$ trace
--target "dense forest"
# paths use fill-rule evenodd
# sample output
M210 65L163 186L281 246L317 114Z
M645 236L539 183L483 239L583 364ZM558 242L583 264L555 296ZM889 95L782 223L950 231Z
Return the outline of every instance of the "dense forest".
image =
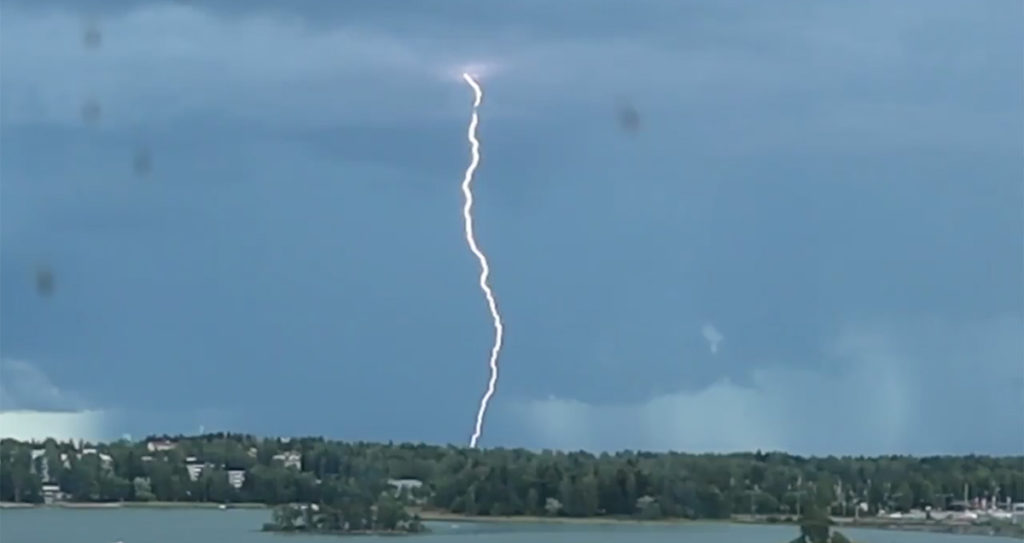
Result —
M334 442L320 438L264 439L244 435L213 434L196 437L163 437L165 447L153 447L154 437L144 441L86 445L49 441L33 444L7 440L0 442L0 501L43 502L47 489L70 501L133 501L256 502L273 505L292 503L323 504L358 503L367 508L393 480L413 480L417 483L401 492L401 499L430 509L472 515L525 515L726 518L736 514L798 514L811 508L849 517L861 502L866 515L882 510L907 510L928 505L941 509L954 500L981 498L1024 503L1024 457L947 456L925 457L838 457L808 458L779 453L703 454L624 452L595 455L584 452L535 452L519 449L470 449L452 446Z

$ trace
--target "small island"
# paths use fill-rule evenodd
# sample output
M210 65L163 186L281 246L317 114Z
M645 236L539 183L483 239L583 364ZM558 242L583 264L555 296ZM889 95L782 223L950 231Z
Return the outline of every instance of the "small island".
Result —
M826 513L818 509L813 509L802 515L799 522L800 535L789 543L852 543L849 539L841 533L832 528L833 523Z
M410 515L399 497L384 489L376 502L371 504L368 493L361 492L337 499L337 503L284 504L273 508L272 521L264 524L262 530L267 532L290 533L307 533L341 535L400 535L422 533L428 531L418 515Z

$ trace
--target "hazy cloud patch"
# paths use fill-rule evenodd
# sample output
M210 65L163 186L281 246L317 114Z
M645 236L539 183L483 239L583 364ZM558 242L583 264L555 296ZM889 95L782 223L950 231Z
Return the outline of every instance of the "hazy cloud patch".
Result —
M0 106L5 138L3 220L4 346L43 363L39 350L76 355L44 360L57 385L10 387L11 405L27 409L90 409L62 386L102 399L108 426L135 433L204 427L363 437L442 436L475 408L480 381L464 367L489 337L461 234L457 180L466 157L464 130L470 94L456 74L463 65L486 73L481 221L511 326L495 416L518 394L516 433L487 428L485 440L570 446L708 449L791 447L802 450L1020 450L1021 374L1021 325L918 323L849 328L819 353L815 348L850 316L932 313L966 320L1020 309L1020 152L1020 5L998 10L973 4L869 2L802 7L644 1L591 8L590 2L515 2L480 10L467 0L397 9L378 2L200 2L7 0L3 9ZM703 359L707 341L696 334L708 309L729 316L730 343L712 364L681 364L678 339ZM374 397L378 382L403 399L372 419L344 418ZM628 138L616 129L613 106L618 95L637 108L643 128ZM41 300L31 289L31 267L42 260L57 272L53 299ZM84 3L111 7L95 14L102 39L91 49L83 35ZM281 360L296 360L298 385L280 389ZM306 416L255 403L252 395L274 394ZM430 425L411 419L404 403L430 406ZM154 395L143 382L175 388L176 396ZM227 410L195 411L213 397ZM78 356L104 369L80 373ZM340 398L335 413L322 410L324 398ZM244 373L247 387L224 387Z
M464 115L466 96L458 72L486 66L485 87L494 82L487 118L511 116L537 124L557 105L563 116L594 115L622 92L643 103L648 118L662 118L666 124L645 128L678 137L678 122L715 124L703 137L734 150L793 146L850 147L853 134L859 146L935 144L982 147L992 144L980 135L992 130L1014 133L1013 114L970 83L1003 67L1006 53L994 54L985 40L965 39L963 57L985 61L955 63L956 92L978 107L960 107L930 86L911 85L912 79L889 80L884 74L913 72L948 58L937 58L931 33L908 39L924 15L939 28L950 21L915 10L894 10L886 18L852 18L847 10L834 8L752 17L752 11L729 10L685 23L687 38L657 39L637 28L631 35L594 36L582 25L566 25L557 35L530 33L538 24L529 10L548 13L554 8L533 6L507 14L532 23L492 33L469 32L443 38L452 22L426 18L403 22L399 33L382 24L401 16L384 10L323 25L288 10L242 9L227 15L199 4L137 4L112 13L103 20L103 54L82 47L81 18L72 10L35 10L16 5L5 12L4 43L32 45L31 54L4 47L4 121L9 125L81 123L83 90L103 106L101 128L128 127L186 117L238 119L278 127L335 127L344 122L416 122ZM616 18L646 19L643 14L686 10L650 2L641 9L624 10ZM581 15L563 8L558 10L565 23ZM480 23L498 29L506 25L490 18ZM994 22L973 12L977 24ZM751 115L765 117L765 121L751 124ZM760 40L778 44L767 48L756 44ZM753 41L736 40L737 35L754 36ZM884 101L877 98L878 88L886 89ZM854 85L865 92L841 92ZM860 26L846 29L851 19Z
M32 363L22 360L6 358L0 360L0 410L63 411L77 409L83 406L82 399L71 393L64 391L54 384L47 374Z
M517 404L513 409L522 424L532 429L534 444L545 447L615 450L624 448L700 452L718 452L742 450L785 450L804 454L967 453L982 450L994 453L1017 454L1024 439L1024 400L1013 376L1020 373L1019 360L1024 359L1024 343L1018 335L1024 323L1016 316L958 328L935 322L905 326L848 327L823 351L821 370L766 366L749 371L750 385L740 385L724 378L703 389L656 396L639 404L601 405L554 397ZM946 423L969 400L986 419L986 424L952 426ZM979 397L976 391L989 391Z
M102 410L88 409L82 398L57 386L46 373L32 363L22 360L5 358L0 361L0 437L11 437L24 440L39 440L51 437L63 440L72 439L96 440L104 437L104 423L106 415Z

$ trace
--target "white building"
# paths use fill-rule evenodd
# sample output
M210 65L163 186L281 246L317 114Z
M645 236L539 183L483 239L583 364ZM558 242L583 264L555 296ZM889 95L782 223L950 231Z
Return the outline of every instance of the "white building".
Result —
M415 479L390 479L386 482L391 486L395 488L398 493L405 490L411 493L413 490L420 489L423 485L422 481Z
M31 452L31 462L30 469L32 473L36 473L40 476L42 483L47 483L51 481L49 470L49 463L46 458L46 453L45 449L33 449Z
M169 440L155 440L147 442L147 449L151 452L160 452L169 451L175 449L177 445L173 442Z
M425 503L426 498L418 493L423 488L423 482L416 479L389 479L387 482L389 486L394 487L394 496L401 497L404 493L411 503Z
M227 471L227 475L229 484L236 489L240 489L244 484L246 478L246 474L245 470L236 469L232 469Z
M273 460L281 462L285 468L294 468L301 471L302 454L294 451L288 451L286 452L280 453L273 455Z
M198 461L196 457L188 457L186 460L186 468L191 481L197 481L207 466L205 463Z
M90 455L98 455L101 467L105 471L109 472L113 470L113 458L108 454L99 452L94 448L86 448L81 451L81 456Z
M57 484L43 484L41 490L44 503L49 504L62 501L67 498L66 497Z
M103 469L109 472L113 471L114 463L112 456L105 453L99 453L100 462Z

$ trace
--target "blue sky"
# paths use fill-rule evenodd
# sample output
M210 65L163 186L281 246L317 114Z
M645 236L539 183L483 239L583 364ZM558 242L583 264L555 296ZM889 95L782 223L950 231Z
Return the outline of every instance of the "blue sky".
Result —
M476 182L477 237L489 255L507 334L499 385L481 442L485 446L706 450L783 449L800 453L1020 453L1024 448L1024 34L1022 4L1008 1L805 2L561 1L394 3L7 0L2 21L0 259L0 401L9 434L19 423L12 412L69 410L94 414L87 433L110 435L207 430L464 443L487 378L490 321L462 235L460 180L469 156L464 134L472 93L457 77L466 65L479 72L486 92L480 130L484 156ZM614 108L626 100L640 112L640 131L621 131ZM32 273L41 264L53 269L56 288L49 298L37 294ZM133 172L133 156L145 149L153 163L147 176ZM84 123L81 108L92 100L102 108L98 122ZM91 24L103 37L97 47L84 47L83 34Z

